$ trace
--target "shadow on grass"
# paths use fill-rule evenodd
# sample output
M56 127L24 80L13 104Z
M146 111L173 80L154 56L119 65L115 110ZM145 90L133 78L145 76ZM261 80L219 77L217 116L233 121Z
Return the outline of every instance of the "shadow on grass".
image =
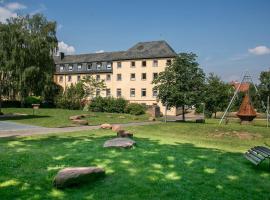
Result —
M42 115L17 115L19 116L14 116L0 117L0 121L13 120L20 120L31 119L46 118L48 118L52 116Z
M103 143L113 137L109 136L98 137L90 133L80 136L52 136L37 138L13 138L0 140L0 199L100 199L224 199L269 199L270 175L267 162L256 168L243 158L243 154L227 152L216 149L197 147L189 143L162 144L158 141L145 138L135 138L138 147L131 149L106 149L102 147ZM64 190L57 190L52 187L52 180L58 170L69 166L99 166L105 168L107 174L106 178L91 184L86 184L78 188L72 188Z

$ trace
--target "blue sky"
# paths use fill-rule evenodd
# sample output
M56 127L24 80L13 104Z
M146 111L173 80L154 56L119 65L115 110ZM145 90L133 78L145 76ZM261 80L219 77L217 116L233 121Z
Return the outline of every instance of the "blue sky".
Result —
M36 13L40 12L47 16L48 19L57 21L58 25L58 31L57 33L61 48L70 53L87 53L101 51L108 51L125 50L140 41L165 40L174 48L176 52L193 52L197 54L199 63L206 73L213 72L217 74L227 81L240 79L241 75L245 70L249 70L256 80L261 70L270 70L270 0L188 0L184 1L178 0L168 0L164 1L152 0L88 0L78 0L74 1L70 0L39 0L16 0L12 1L0 0L0 21L9 16L16 16L16 14Z

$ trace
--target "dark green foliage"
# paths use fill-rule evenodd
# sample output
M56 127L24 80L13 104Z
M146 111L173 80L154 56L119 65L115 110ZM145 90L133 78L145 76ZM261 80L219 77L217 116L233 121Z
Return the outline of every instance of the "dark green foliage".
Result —
M267 99L269 95L270 97L270 71L264 71L262 72L261 72L259 80L260 80L260 83L258 89L259 87L260 100L263 102L264 106L267 106ZM262 108L263 112L265 112L265 108Z
M145 106L137 103L131 103L129 104L128 104L125 110L125 112L133 115L140 115L145 114L145 110L146 110Z
M125 99L121 98L106 97L104 98L99 96L92 99L90 104L89 107L90 110L96 112L100 112L117 113L124 113L127 105L127 101Z
M16 100L4 100L6 101L2 101L2 107L5 108L17 108L21 107L21 102Z
M42 100L41 101L41 97L33 96L29 96L25 98L25 106L28 107L32 107L32 104L41 104Z

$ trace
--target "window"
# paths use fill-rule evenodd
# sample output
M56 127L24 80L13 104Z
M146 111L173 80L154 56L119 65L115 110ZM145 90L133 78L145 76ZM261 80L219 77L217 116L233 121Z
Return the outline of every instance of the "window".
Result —
M71 82L72 80L72 76L70 74L68 77L68 82Z
M153 97L157 97L158 93L156 89L153 89L152 91L152 95Z
M142 73L141 80L146 80L146 73Z
M142 67L146 67L146 61L142 61Z
M153 67L158 67L158 60L153 60Z
M131 67L135 67L135 61L131 61Z
M99 70L101 67L101 63L97 63L97 69Z
M87 70L92 70L92 64L88 64L87 66Z
M153 73L153 80L157 78L158 77L158 73Z
M122 95L121 90L122 89L118 88L116 94L117 97L121 97Z
M96 80L99 81L100 79L100 75L96 75Z
M81 77L79 74L77 77L77 81L80 81Z
M135 88L131 88L130 91L130 97L135 97Z
M122 79L122 78L121 74L117 74L117 81L121 81Z
M117 62L117 68L121 68L122 66L121 67L121 62Z
M70 64L68 68L70 72L71 71L73 70L73 66L71 65Z
M112 64L111 63L107 63L107 69L110 69L108 70L112 69Z
M96 96L100 96L100 89L97 89L96 92Z
M133 81L136 79L135 73L131 73L130 76L130 80Z
M111 90L110 89L106 89L106 95L107 97L111 96Z
M60 71L63 71L64 70L64 66L62 64L60 67Z
M141 91L141 95L142 97L146 97L146 88L142 88Z
M79 71L82 70L82 65L80 63L77 67Z
M169 60L171 59L167 60L166 65L169 66L171 65L171 60Z
M106 75L106 80L109 81L111 80L111 75L109 74Z
M63 76L60 76L59 78L59 82L63 82Z

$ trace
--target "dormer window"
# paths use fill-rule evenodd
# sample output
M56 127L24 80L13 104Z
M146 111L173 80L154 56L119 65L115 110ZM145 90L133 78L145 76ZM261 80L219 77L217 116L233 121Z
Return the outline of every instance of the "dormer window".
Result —
M101 67L101 63L97 63L97 69L99 70Z
M77 66L79 71L82 70L82 65L81 64L77 64L79 65Z
M71 71L73 70L73 66L71 65L70 64L68 68L70 72Z
M111 70L110 69L112 68L112 64L111 63L107 63L107 69Z
M62 64L60 67L60 71L64 71L64 66Z
M87 70L92 70L92 64L91 63L87 65Z
M173 63L172 62L169 58L166 63L167 66L169 66Z

